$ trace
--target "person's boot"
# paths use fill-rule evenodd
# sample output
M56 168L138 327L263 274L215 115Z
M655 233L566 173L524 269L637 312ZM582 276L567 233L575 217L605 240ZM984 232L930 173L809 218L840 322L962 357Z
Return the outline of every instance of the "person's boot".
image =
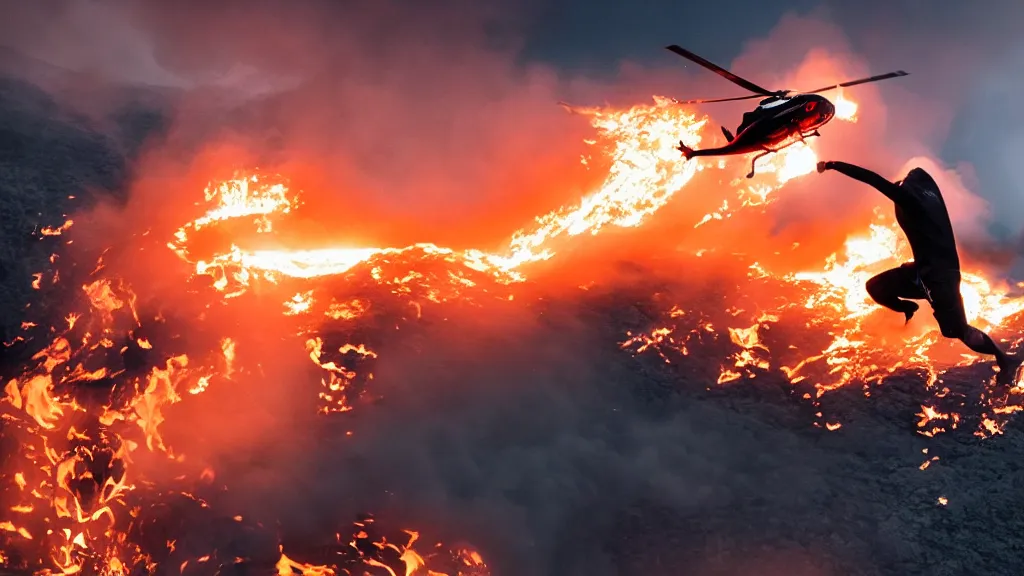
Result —
M1007 354L999 363L1000 372L997 377L997 383L1013 388L1024 388L1024 358L1018 355L1013 355Z

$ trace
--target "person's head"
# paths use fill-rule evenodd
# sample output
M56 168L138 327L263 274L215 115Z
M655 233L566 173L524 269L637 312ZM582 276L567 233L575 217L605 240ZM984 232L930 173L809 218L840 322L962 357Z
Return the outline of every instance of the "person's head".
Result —
M909 171L903 179L895 183L900 186L906 186L922 188L932 190L938 190L938 186L932 177L923 169L919 167L915 167Z

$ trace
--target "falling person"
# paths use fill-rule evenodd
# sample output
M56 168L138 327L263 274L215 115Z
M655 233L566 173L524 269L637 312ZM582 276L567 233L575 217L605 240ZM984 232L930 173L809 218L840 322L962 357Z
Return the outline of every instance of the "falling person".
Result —
M871 298L881 306L903 313L908 323L920 307L914 300L928 300L943 337L959 340L976 353L994 356L1000 369L999 381L1008 384L1020 381L1024 374L1020 359L1009 355L996 344L991 337L968 322L960 289L961 277L960 264L955 238L948 211L936 182L924 169L914 168L900 181L892 182L865 168L839 161L817 163L818 174L831 169L875 188L894 203L896 220L906 236L913 255L913 261L880 273L867 281L866 288Z

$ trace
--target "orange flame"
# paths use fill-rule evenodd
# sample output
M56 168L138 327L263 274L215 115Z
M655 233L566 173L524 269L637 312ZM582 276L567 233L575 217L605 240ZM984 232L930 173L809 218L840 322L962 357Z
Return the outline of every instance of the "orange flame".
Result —
M655 103L626 110L576 109L589 117L598 134L592 144L608 155L610 167L605 180L577 204L554 210L512 234L504 248L492 252L474 249L457 250L427 243L401 247L346 246L315 249L250 249L239 240L224 249L199 257L201 231L238 222L251 224L258 235L272 232L278 219L300 209L299 192L292 193L285 181L255 173L206 187L206 211L178 229L168 247L198 275L209 276L224 299L240 296L259 282L275 283L340 275L362 266L370 279L405 297L416 283L424 285L424 299L436 301L524 281L531 265L554 257L568 238L597 234L609 227L637 227L686 190L697 172L729 165L729 159L682 161L675 147L679 140L696 147L707 121L666 99L655 98ZM223 338L209 359L173 354L143 377L127 380L136 394L127 403L105 405L95 416L115 442L105 442L74 429L72 415L96 409L80 406L67 391L74 382L114 377L113 371L84 369L83 351L114 349L116 321L140 326L135 296L123 283L101 278L82 286L92 309L90 318L72 314L49 346L33 357L34 364L5 385L4 412L30 438L23 449L24 468L11 477L22 499L9 512L38 520L37 524L0 520L0 529L24 539L45 538L50 564L65 575L95 569L90 563L99 556L105 574L125 574L151 561L123 533L135 513L126 503L126 495L146 486L131 464L131 457L144 443L147 451L179 460L161 434L168 407L246 371L238 363L235 339ZM692 316L678 306L665 313L665 323L641 334L630 333L622 348L657 353L668 363L671 349L682 355L724 326L733 352L725 359L717 382L724 383L776 369L797 385L817 367L816 395L853 382L880 381L899 367L926 370L931 386L941 375L929 355L939 342L933 331L908 336L884 349L870 345L865 323L876 309L862 287L869 276L908 257L891 222L879 221L847 239L845 246L815 270L777 274L754 262L750 281L768 279L804 296L800 300L760 307L758 313L742 319L738 310L721 324L701 317L683 330L678 326ZM303 332L306 355L322 370L321 413L352 411L351 390L360 378L373 379L367 365L377 359L376 346L360 342L331 343L327 337ZM694 227L725 221L740 210L770 204L785 183L814 171L817 158L813 141L791 145L759 164L757 178L731 182L734 198L694 223ZM975 273L965 273L963 291L969 317L983 327L996 329L1024 310L1024 300ZM374 312L372 302L359 298L335 298L290 285L277 309L282 315L352 322ZM829 338L814 352L772 350L766 333L790 314L813 308L821 317L817 325ZM418 535L410 531L406 545L375 541L376 550L389 550L400 559L406 576L441 573L429 570L430 557L412 549ZM301 563L282 551L275 567L280 575L328 576L340 573L338 567ZM957 427L961 416L923 405L918 430L929 435ZM125 471L95 479L87 466L100 446L117 446L113 457ZM454 551L460 574L487 574L487 567L479 553L468 549ZM1001 417L1015 411L1009 406L992 406L982 425L988 434L999 433ZM857 106L840 93L835 101L838 118L856 122ZM367 557L361 561L396 576L399 572L379 559ZM78 485L92 480L99 496L87 499ZM142 351L155 348L146 338L132 338ZM826 430L839 431L842 423L831 421L821 424ZM212 482L215 473L206 468L199 478ZM46 535L34 534L26 525L45 527ZM408 299L419 317L421 302ZM121 434L111 431L115 423L123 423ZM41 288L41 273L32 285Z
M842 89L839 89L838 93L833 102L835 109L835 117L841 120L852 122L857 122L858 105L854 102L845 98Z

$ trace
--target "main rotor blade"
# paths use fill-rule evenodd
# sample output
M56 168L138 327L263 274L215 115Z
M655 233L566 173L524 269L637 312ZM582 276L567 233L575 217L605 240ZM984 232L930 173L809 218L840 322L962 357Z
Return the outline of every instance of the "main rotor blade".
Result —
M764 98L764 95L749 95L747 96L712 99L681 100L673 99L674 102L678 104L697 104L721 102L747 100Z
M763 96L773 96L776 92L770 91L736 75L729 71L677 45L670 45L665 48L672 52L704 67L716 73L730 81L747 90Z
M841 83L824 87L804 93L817 93L842 87L847 87L872 82L909 75L906 71L899 71L893 72Z

